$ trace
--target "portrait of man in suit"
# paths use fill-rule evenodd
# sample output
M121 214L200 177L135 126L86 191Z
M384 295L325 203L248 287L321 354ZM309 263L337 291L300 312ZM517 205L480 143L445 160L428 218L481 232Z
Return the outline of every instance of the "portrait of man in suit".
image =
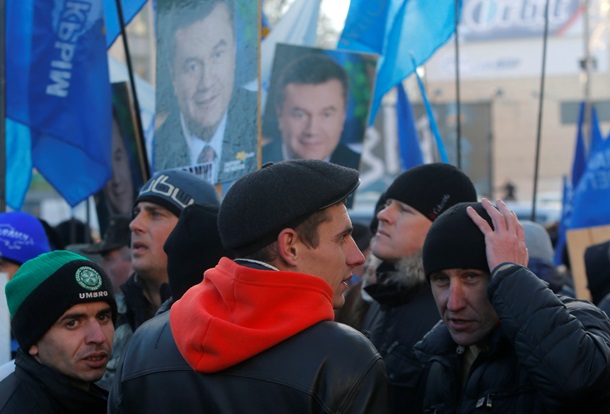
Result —
M245 88L236 82L236 72L239 68L238 61L239 49L234 2L230 0L203 0L197 1L175 0L159 0L158 5L158 41L165 52L158 60L158 67L164 64L167 68L163 73L167 75L172 88L166 88L166 95L171 95L175 105L166 105L163 123L157 128L153 145L153 167L155 171L171 168L184 167L213 183L231 181L256 168L257 156L257 92Z
M355 169L359 168L360 154L354 151L340 141L346 118L348 95L348 77L346 72L333 58L321 53L311 53L296 58L282 70L278 79L275 94L274 107L281 139L275 139L263 147L263 162L293 159L319 159L341 164Z

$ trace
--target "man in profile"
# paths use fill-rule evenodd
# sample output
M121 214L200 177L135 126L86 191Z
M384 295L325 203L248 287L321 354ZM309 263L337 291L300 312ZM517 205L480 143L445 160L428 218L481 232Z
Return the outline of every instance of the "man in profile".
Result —
M233 3L226 0L202 0L194 7L181 0L159 4L160 15L165 15L162 20L167 23L167 30L160 30L160 42L165 35L168 39L167 52L170 77L177 106L175 110L170 112L162 126L156 131L154 143L154 171L186 166L199 166L197 173L212 183L230 181L256 168L256 151L257 93L235 86L236 44Z
M331 58L321 53L303 55L287 65L281 73L278 81L275 98L275 108L281 139L277 138L262 148L263 162L297 159L314 159L328 161L355 169L359 169L360 155L339 141L344 127L348 97L348 79L345 70Z

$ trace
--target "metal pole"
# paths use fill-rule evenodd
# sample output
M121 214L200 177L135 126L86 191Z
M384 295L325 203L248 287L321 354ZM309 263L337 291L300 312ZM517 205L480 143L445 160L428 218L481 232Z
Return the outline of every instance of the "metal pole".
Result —
M140 107L135 84L134 72L132 66L131 57L128 44L121 2L121 0L116 0L117 13L121 30L121 35L125 53L126 63L128 68L129 78L132 95L134 106L136 125L136 133L142 152L145 156L143 161L143 165L145 176L145 180L149 179L151 175L146 153L145 139L141 117Z
M5 0L0 0L0 24L0 104L0 212L6 212L6 123L6 72L5 68L6 60L6 20L5 13L6 15Z
M457 167L461 170L461 119L460 96L460 86L459 55L459 33L458 29L459 17L459 8L460 0L455 0L455 11L454 15L455 19L455 31L454 35L455 41L455 67L456 79L455 83L456 87L456 116L457 118L456 125L457 159Z
M590 132L591 128L591 90L590 86L591 72L591 67L590 36L589 2L589 0L583 0L584 13L583 14L583 30L584 50L585 54L584 59L584 70L585 74L584 79L584 94L585 110L583 124L583 135L586 154L591 145L591 136Z
M536 216L537 191L539 170L540 148L541 139L542 121L543 106L545 89L546 63L548 32L548 24L549 0L547 0L545 4L545 20L543 40L542 65L539 101L538 119L536 143L535 162L534 177L532 201L531 221L536 221Z

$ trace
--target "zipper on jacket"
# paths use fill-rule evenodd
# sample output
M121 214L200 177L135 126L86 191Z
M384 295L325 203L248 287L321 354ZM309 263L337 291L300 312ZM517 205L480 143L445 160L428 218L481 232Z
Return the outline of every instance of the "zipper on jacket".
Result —
M492 398L493 394L489 394L479 399L476 404L476 408L482 408L491 409L492 407Z

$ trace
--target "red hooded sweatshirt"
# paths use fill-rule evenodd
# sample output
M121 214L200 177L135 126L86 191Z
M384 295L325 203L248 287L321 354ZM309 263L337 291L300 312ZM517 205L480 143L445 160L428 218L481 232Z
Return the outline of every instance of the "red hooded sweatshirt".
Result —
M254 269L242 266L227 258L222 258L216 267L205 272L205 280L187 291L170 309L170 327L180 353L194 370L207 373L216 372L235 365L267 349L323 320L333 320L332 288L320 278L302 273Z

